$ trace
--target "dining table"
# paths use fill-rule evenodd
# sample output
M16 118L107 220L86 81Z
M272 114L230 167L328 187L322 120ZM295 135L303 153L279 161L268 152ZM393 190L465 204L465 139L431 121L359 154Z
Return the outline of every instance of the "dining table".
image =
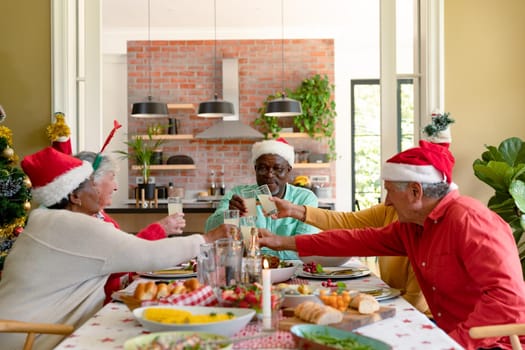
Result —
M450 337L431 320L396 293L392 293L392 297L387 297L379 301L381 306L395 308L395 315L352 330L357 334L374 338L389 344L394 349L404 349L460 350L464 348ZM124 349L124 344L127 340L142 335L151 333L136 320L131 310L126 304L119 301L113 301L103 307L57 346L55 350L103 350ZM233 336L233 349L297 349L296 343L290 331L281 330L276 325L273 330L262 330L262 325L260 320L255 319ZM382 288L387 289L391 288L373 273L356 278L344 279L337 279L346 285L348 289L359 290L368 290ZM321 286L324 280L306 278L301 272L299 263L297 271L290 279L284 282L290 284L305 284L315 289ZM275 324L284 318L282 312L274 316ZM152 280L148 277L142 277L133 283ZM350 261L349 266L354 266L360 264L359 260Z

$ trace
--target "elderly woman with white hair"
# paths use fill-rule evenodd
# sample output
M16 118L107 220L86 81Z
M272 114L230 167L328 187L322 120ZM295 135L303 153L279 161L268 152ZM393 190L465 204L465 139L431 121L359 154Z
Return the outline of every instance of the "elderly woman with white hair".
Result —
M115 179L116 174L118 170L118 166L114 159L107 155L88 151L83 151L75 155L75 157L93 164L98 156L97 167L93 174L93 179L95 186L99 192L99 203L102 209L96 213L96 216L106 222L112 223L116 228L120 228L119 224L104 211L104 208L111 205L113 193L118 190L118 185ZM185 225L184 213L177 213L165 217L158 221L151 224L137 233L137 237L149 240L156 240L165 238L169 235L181 234ZM106 295L105 303L110 302L112 293L125 288L135 275L132 271L112 274L109 278L104 288Z
M155 241L148 241L122 231L92 216L101 210L99 192L93 180L93 167L90 163L60 152L50 146L25 158L20 165L31 181L33 199L42 205L31 211L23 233L18 237L6 260L0 284L0 307L2 318L41 323L63 323L78 327L91 317L102 307L104 299L104 286L110 274L124 271L152 271L180 264L198 255L201 244L228 237L228 226L224 225L203 235L198 234ZM0 343L5 350L22 348L25 336L21 334L0 333ZM36 340L35 349L51 349L63 339L60 335L41 335Z

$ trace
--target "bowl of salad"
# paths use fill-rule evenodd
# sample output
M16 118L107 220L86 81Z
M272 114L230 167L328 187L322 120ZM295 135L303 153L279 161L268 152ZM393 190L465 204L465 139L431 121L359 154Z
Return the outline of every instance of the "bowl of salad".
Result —
M327 350L342 349L365 350L392 350L391 346L379 340L369 337L360 335L352 332L339 329L330 326L306 324L299 324L291 327L290 331L296 343L297 349L308 349Z
M141 335L127 340L124 344L124 350L154 350L163 349L167 350L184 349L196 349L223 350L232 349L233 344L229 338L221 335L203 332L190 332L175 331L171 332L161 332Z

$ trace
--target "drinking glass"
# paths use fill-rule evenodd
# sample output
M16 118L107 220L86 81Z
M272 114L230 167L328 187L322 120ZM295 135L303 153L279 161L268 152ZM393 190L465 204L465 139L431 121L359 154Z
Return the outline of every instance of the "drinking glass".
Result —
M182 197L168 197L167 201L168 205L168 214L171 215L177 213L182 213L183 211Z
M245 216L240 218L240 229L245 248L247 249L250 247L251 239L251 229L256 227L256 217L254 216Z
M257 216L256 201L257 196L256 195L256 191L254 190L243 189L242 191L241 189L241 195L244 200L245 203L247 208L247 216Z
M236 226L238 229L239 225L239 217L240 215L239 210L225 210L223 216L224 214L224 223L226 224L230 224Z
M197 275L198 279L201 284L208 285L213 288L217 287L216 252L214 243L204 243L200 245L200 251L197 257Z
M241 277L243 252L243 248L242 241L229 238L226 238L215 241L215 251L217 259L217 282L218 286L228 286L242 283Z
M273 196L272 195L268 186L265 184L266 185L259 186L257 189L257 197L259 200L261 204L266 215L271 215L277 213L277 209L275 203L269 200L269 198Z

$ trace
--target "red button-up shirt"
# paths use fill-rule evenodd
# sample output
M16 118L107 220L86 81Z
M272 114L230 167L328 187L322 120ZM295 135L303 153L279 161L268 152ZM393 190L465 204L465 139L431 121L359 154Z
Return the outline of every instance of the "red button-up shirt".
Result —
M386 255L407 255L410 259L414 270L437 324L453 338L467 349L497 346L510 349L508 338L475 340L470 338L468 331L472 326L525 322L525 286L517 248L509 225L495 213L473 198L462 196L455 190L442 199L425 220L424 225L397 222L384 228L327 231L316 235L295 236L299 255L365 256Z

